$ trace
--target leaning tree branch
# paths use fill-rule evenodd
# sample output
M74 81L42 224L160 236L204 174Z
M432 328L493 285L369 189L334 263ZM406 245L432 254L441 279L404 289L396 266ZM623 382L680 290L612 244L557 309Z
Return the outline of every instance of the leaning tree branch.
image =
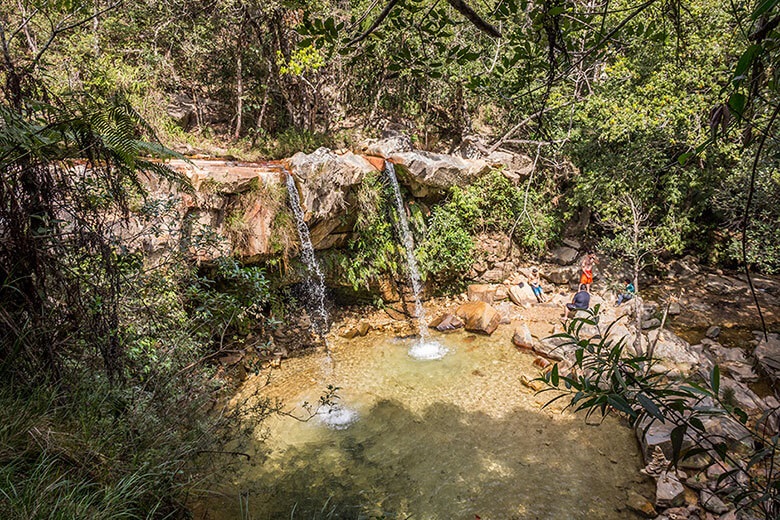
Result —
M450 5L472 23L478 29L495 38L501 38L502 34L496 27L482 19L464 0L447 0Z
M352 39L349 43L349 45L353 45L362 41L372 34L387 17L395 6L399 3L400 0L390 0L383 10L372 24L365 32L358 36Z
M483 19L463 0L446 0L454 9L460 13L478 29L493 37L498 38L502 37L501 32L494 26ZM366 31L351 40L347 45L353 45L362 41L372 34L380 26L400 0L390 0L376 19Z

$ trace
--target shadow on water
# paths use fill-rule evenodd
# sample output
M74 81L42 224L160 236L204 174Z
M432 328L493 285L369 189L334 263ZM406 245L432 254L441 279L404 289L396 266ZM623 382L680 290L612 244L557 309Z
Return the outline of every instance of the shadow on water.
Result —
M516 407L499 418L480 412L467 412L452 403L433 403L419 415L396 400L385 399L376 402L348 430L332 431L319 424L306 423L303 435L296 434L272 448L265 461L251 460L218 489L223 496L211 498L196 518L220 519L241 518L240 495L252 519L367 519L371 518L462 519L544 519L636 518L623 509L627 487L642 491L647 484L638 471L640 467L636 447L630 442L631 431L615 423L587 427L582 416L561 418Z

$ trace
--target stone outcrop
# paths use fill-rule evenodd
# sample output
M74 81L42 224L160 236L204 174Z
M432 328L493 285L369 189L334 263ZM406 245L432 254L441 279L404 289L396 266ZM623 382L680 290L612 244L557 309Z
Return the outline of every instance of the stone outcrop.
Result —
M292 156L289 160L290 169L295 178L301 197L301 202L305 210L307 221L314 221L335 219L347 206L347 193L362 182L366 174L376 170L374 166L366 159L350 152L339 155L325 148L321 148L310 154L298 153Z
M411 151L391 154L387 159L396 165L396 173L400 180L409 187L413 197L425 197L448 189L453 186L463 187L472 183L490 171L491 167L486 161L478 159L465 159L454 156L422 151Z
M488 304L481 301L469 302L459 306L456 311L456 315L460 318L464 320L466 330L483 333L489 335L493 333L501 322L501 314Z
M217 257L234 254L243 258L255 259L270 255L274 248L274 235L283 233L274 228L274 219L285 198L283 181L284 167L278 162L248 164L225 161L173 160L167 165L188 180L192 186L192 191L178 189L153 177L142 178L149 192L147 206L155 209L157 221L153 223L138 221L136 226L127 231L128 236L137 237L128 241L140 240L140 246L153 258L168 251L187 250L199 261L209 261Z
M575 261L578 255L578 251L576 249L566 246L561 246L552 249L548 255L551 261L559 265L570 265Z

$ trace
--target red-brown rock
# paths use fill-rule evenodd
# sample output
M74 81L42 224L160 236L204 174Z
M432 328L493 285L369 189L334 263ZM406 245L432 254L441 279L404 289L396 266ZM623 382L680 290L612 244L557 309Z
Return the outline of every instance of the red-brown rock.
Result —
M456 309L456 315L465 321L465 329L471 331L479 332L490 335L495 331L499 324L501 319L500 313L486 303L481 301L474 301L463 304Z

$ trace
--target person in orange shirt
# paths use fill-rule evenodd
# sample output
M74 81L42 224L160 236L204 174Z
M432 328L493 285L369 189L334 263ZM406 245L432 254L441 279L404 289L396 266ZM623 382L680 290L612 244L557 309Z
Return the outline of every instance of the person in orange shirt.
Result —
M598 257L592 251L588 251L581 263L582 273L580 280L580 284L585 286L588 293L591 291L591 285L593 282L593 269L594 265L599 263Z

